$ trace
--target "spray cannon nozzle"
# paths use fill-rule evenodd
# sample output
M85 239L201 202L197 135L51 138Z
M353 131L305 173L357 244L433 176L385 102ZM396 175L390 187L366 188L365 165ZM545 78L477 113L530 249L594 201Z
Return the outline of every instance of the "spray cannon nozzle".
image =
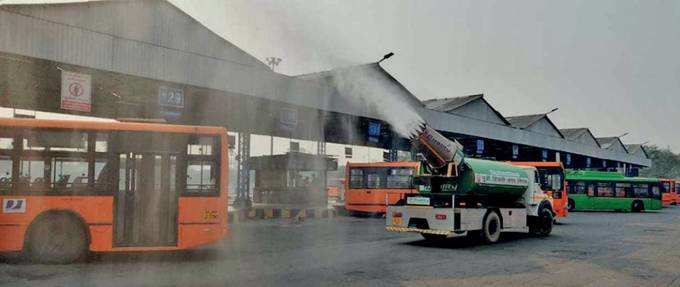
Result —
M416 143L418 142L421 135L426 131L428 127L426 123L422 122L424 123L418 123L416 127L412 128L409 135L409 139L413 142Z
M462 145L454 139L449 139L437 131L430 127L425 123L420 124L420 129L415 137L412 137L412 141L416 144L425 157L428 164L433 168L438 169L447 166L450 162L457 166L461 164L464 158L463 149Z

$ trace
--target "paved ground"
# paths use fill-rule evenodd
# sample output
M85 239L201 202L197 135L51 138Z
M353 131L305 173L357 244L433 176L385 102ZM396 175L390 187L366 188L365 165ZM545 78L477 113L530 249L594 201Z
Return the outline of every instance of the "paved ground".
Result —
M0 285L19 286L273 286L547 286L680 286L680 207L648 214L576 213L555 228L552 236L544 239L533 238L520 234L508 234L500 244L483 246L464 239L453 239L435 244L426 244L417 234L390 234L383 231L384 220L369 218L340 218L330 221L307 221L301 224L292 224L286 221L272 222L252 222L235 226L230 237L216 246L182 254L98 255L91 262L64 266L29 265L6 257L0 265Z

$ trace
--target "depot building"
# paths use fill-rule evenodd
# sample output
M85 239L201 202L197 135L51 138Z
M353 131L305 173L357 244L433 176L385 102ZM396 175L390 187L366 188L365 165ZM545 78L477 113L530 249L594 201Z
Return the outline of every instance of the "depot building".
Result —
M562 161L567 168L613 170L635 175L637 170L652 165L643 145L624 145L619 138L595 135L586 127L557 127L546 114L503 116L481 94L421 101L376 62L295 76L275 73L261 61L211 31L169 2L161 0L103 1L57 4L0 4L0 106L108 118L162 118L171 123L226 126L229 131L238 133L234 146L238 155L238 195L249 196L250 135L266 135L318 142L316 154L326 155L326 143L385 148L385 160L396 160L398 151L410 152L410 142L394 133L384 112L375 104L357 103L338 90L337 75L350 75L345 79L360 79L352 85L371 85L366 79L380 83L385 95L398 95L432 127L461 142L469 156L501 160L536 161Z

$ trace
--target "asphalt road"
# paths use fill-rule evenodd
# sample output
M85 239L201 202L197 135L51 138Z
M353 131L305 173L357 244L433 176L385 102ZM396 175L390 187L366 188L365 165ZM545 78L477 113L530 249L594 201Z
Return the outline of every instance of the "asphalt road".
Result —
M68 265L34 265L22 263L11 256L5 256L0 265L0 285L15 286L301 286L628 286L680 286L680 206L655 213L637 214L607 213L575 213L558 225L549 238L533 238L523 234L504 234L503 242L493 245L480 245L470 240L455 238L434 244L425 243L418 234L393 234L384 232L384 219L343 217L324 221L307 221L297 225L286 221L258 221L233 226L231 235L219 244L191 252L152 254L99 254L87 263Z

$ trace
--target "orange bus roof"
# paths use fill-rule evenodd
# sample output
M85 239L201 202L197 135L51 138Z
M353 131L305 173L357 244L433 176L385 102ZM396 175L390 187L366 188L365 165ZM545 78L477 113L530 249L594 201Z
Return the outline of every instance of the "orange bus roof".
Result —
M383 162L361 163L348 163L347 166L358 167L418 167L420 163L416 161L402 161L400 162Z
M10 118L0 118L0 126L20 127L55 128L83 130L101 130L124 131L139 131L158 132L181 133L215 134L214 135L227 133L225 127L211 126L202 126L182 125L168 124L148 123L126 122L121 122L113 120L109 121L85 120L66 120L44 119Z

